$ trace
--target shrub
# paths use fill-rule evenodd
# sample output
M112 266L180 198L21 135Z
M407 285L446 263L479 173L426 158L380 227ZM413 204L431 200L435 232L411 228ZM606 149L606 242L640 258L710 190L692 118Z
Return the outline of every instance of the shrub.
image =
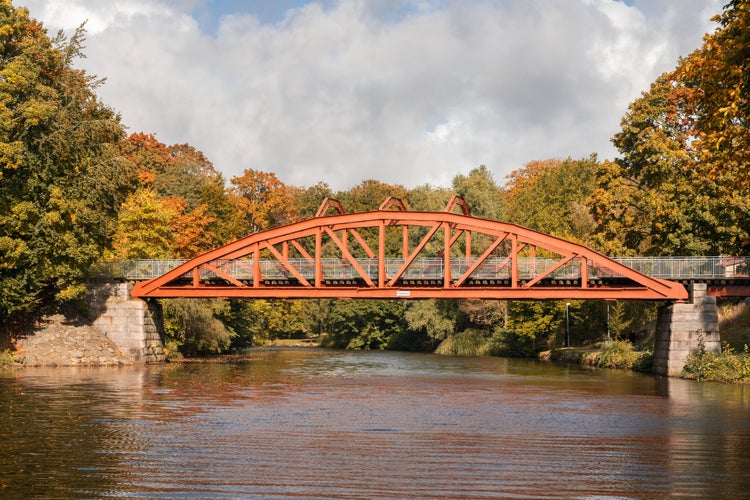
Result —
M479 356L488 354L488 342L483 332L475 329L468 329L449 337L440 343L435 352L436 354L466 356Z
M688 356L682 372L682 377L700 381L712 381L726 383L733 383L741 381L750 381L750 354L746 345L743 353L735 354L731 348L725 345L723 353L706 352L702 343L700 349Z
M600 367L620 369L630 369L634 367L642 356L648 353L642 353L635 350L631 342L624 340L616 340L604 345L598 358L596 365Z
M15 352L9 349L5 349L0 351L0 366L5 366L10 365L18 361Z
M495 328L487 346L487 352L492 355L514 357L533 357L536 351L534 337L526 334L508 330L504 328L498 327Z

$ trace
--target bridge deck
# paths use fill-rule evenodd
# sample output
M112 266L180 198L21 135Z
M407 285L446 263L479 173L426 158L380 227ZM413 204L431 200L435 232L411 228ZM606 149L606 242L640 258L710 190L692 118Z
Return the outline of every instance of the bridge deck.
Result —
M622 257L615 260L647 276L684 283L701 282L709 284L709 291L715 295L750 295L750 257ZM139 281L156 278L183 264L187 260L117 260L101 262L92 271L93 277ZM418 287L443 287L444 262L442 258L415 260L398 280L399 286ZM465 283L465 287L505 287L511 284L510 268L500 259L487 259L476 268ZM352 263L344 259L320 259L325 287L356 287L365 285L362 278ZM551 287L580 287L583 266L580 261L570 261L546 276L539 285ZM299 280L275 260L260 259L260 268L264 286L283 287L300 286ZM254 285L254 263L252 257L218 262L217 267L246 285ZM628 280L610 269L590 266L587 275L589 286L610 286L629 287ZM555 259L535 258L520 258L518 264L518 279L521 284L533 279L553 263ZM295 268L303 278L313 281L315 274L315 262L308 259L288 259L289 264ZM373 282L378 280L379 268L377 259L355 259ZM454 258L451 262L450 276L461 276L476 259ZM385 264L386 275L392 276L403 266L405 258L388 258ZM220 282L222 278L212 270L202 270L200 279L207 284ZM185 282L195 279L190 272L183 276Z

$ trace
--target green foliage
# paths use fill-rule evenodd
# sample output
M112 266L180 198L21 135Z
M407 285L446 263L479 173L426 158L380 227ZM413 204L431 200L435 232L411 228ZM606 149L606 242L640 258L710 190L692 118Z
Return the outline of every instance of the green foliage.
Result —
M485 332L477 329L468 329L448 337L443 340L435 351L436 354L462 356L479 356L489 354L489 348L488 339Z
M227 315L229 304L225 301L217 299L171 299L162 301L165 331L167 338L167 346L175 346L182 355L189 356L219 354L228 350L233 333L219 320L219 316Z
M608 326L611 337L618 341L629 327L633 321L632 317L626 316L625 303L616 301L609 307L609 319Z
M218 315L234 334L232 348L245 348L255 344L264 344L278 338L291 338L307 332L303 319L304 306L302 301L284 300L280 299L276 300L258 299L254 300L230 300L228 307L222 310Z
M685 378L701 381L712 381L726 383L746 382L750 380L750 352L746 345L742 353L735 353L729 346L724 346L723 353L707 352L702 343L699 350L689 355L684 366L681 376Z
M128 197L121 207L117 222L117 228L113 245L117 256L126 259L150 259L169 258L173 257L172 247L176 237L173 224L178 215L176 211L166 206L152 189L139 189Z
M8 349L0 350L0 367L7 366L13 364L17 362L17 356L15 352Z
M566 307L564 302L556 301L509 301L509 307L508 322L502 329L495 332L496 338L493 342L497 345L492 349L495 352L518 356L533 355L537 347L544 342L554 345L561 342L564 338L566 325ZM581 303L575 302L570 309L571 317L571 333L574 329L574 314Z
M530 331L514 330L499 327L494 329L492 336L487 347L487 352L491 355L513 357L530 357L534 355L536 351L536 334L531 333Z
M404 319L405 303L401 301L377 300L348 300L333 302L328 322L330 329L321 341L323 346L352 349L383 349L387 347L391 338L399 336L407 326Z
M530 162L522 169L512 172L504 189L505 193L506 216L509 221L543 232L568 239L586 241L595 227L586 203L595 188L595 175L598 169L597 156L593 155L587 159L575 160L551 160Z
M495 220L503 220L505 217L505 209L499 186L496 184L491 173L486 166L482 165L474 169L467 175L458 175L453 178L453 188L455 193L467 200L472 216Z
M108 243L112 220L124 195L126 167L118 153L118 145L124 134L117 115L98 101L94 91L100 82L71 66L74 59L80 55L85 31L80 27L69 40L59 35L54 41L48 38L41 24L29 18L26 9L14 7L6 0L0 3L0 180L0 319L31 313L42 302L64 301L79 295L88 269Z
M405 199L407 191L403 186L387 184L373 179L368 179L346 191L338 192L335 197L341 202L348 213L353 213L377 210L382 203L390 196L401 199Z
M622 369L630 369L637 365L644 354L635 350L631 342L624 340L614 340L614 341L604 344L596 362L596 366L605 368Z
M306 220L314 217L324 199L333 197L333 193L327 183L320 182L314 185L304 188L290 187L290 191L294 199L294 201L300 220Z
M442 341L454 332L455 328L455 314L451 314L450 307L450 301L425 300L423 301L416 301L408 303L406 307L405 318L408 328L414 332L424 332L428 337L437 341Z

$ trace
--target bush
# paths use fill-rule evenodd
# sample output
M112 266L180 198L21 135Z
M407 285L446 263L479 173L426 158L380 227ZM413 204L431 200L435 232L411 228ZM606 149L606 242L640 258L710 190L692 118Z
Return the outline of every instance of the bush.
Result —
M648 358L653 357L650 353L636 351L631 342L624 340L615 340L604 345L596 361L596 366L605 368L624 369L633 369L634 367L648 364Z
M736 354L726 345L722 353L706 352L702 345L698 351L688 356L681 375L685 378L701 381L712 381L726 383L733 383L743 381L750 381L750 354L746 345L743 353Z
M470 356L479 356L488 354L488 342L483 332L475 329L468 329L449 337L440 343L435 352L436 354L447 355Z
M5 349L0 351L0 366L5 366L13 364L17 362L17 358L15 352L9 349Z
M531 357L535 355L536 350L534 337L526 334L508 330L499 327L494 330L493 334L488 343L487 350L489 354L498 356L519 357Z

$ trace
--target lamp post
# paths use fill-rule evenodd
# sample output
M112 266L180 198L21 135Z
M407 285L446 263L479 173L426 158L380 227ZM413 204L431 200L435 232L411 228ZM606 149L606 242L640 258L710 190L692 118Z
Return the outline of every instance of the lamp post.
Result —
M570 347L570 323L569 318L570 320L569 309L571 304L569 302L567 303L566 304L566 347Z
M607 339L606 343L608 344L611 342L610 327L610 302L608 301L606 302L607 308Z

